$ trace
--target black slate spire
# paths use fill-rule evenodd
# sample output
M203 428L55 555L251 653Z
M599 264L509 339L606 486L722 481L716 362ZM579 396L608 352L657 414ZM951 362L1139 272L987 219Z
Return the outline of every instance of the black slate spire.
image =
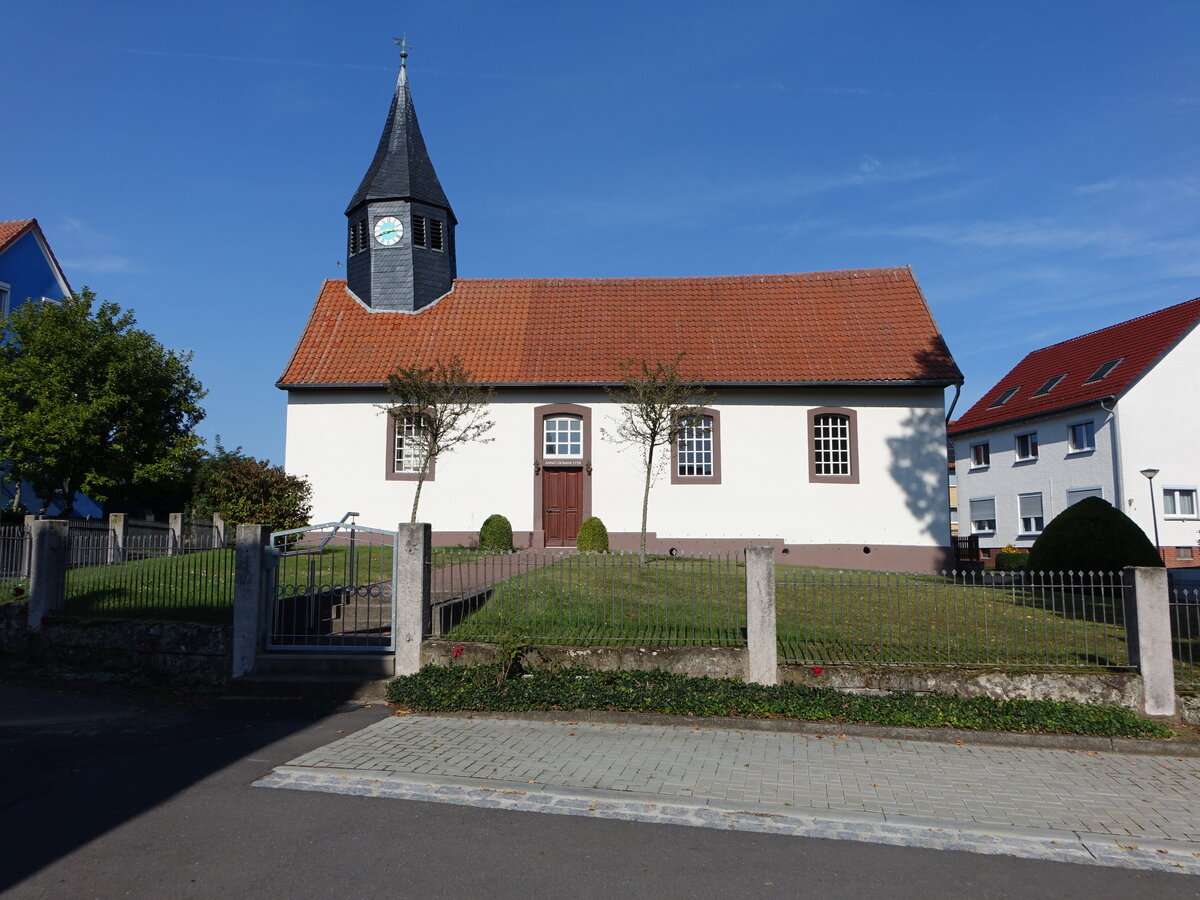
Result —
M347 286L351 292L372 309L413 313L450 291L456 276L455 231L456 219L430 159L417 120L409 89L406 65L407 45L401 44L401 65L388 117L373 160L345 213L349 221L347 245Z

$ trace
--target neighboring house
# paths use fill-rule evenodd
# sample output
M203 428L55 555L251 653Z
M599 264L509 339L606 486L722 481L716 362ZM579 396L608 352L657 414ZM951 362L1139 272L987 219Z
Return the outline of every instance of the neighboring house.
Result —
M407 520L416 480L407 423L383 413L386 377L398 367L459 357L476 379L495 386L490 442L472 444L438 460L423 487L419 518L433 523L436 544L472 544L485 517L497 512L510 518L520 547L573 546L579 523L592 514L604 519L614 549L637 547L643 483L637 451L607 441L617 410L604 389L620 382L623 362L680 362L683 376L706 384L717 396L698 424L669 451L650 498L650 547L659 552L773 545L781 561L865 568L926 569L946 565L949 540L944 388L962 381L917 283L908 268L704 278L551 279L456 279L455 217L424 146L403 66L376 156L348 208L347 281L327 280L278 387L288 392L286 468L312 480L315 519L328 521L354 509L364 522L387 525Z
M978 535L981 548L993 551L1009 543L1026 548L1059 512L1087 496L1100 496L1132 517L1154 542L1156 535L1167 565L1196 565L1200 520L1197 493L1200 482L1200 407L1190 400L1200 366L1200 299L1195 299L1030 353L950 427L955 444L962 532ZM1152 482L1142 472L1154 474Z
M6 317L24 302L58 301L71 294L71 289L36 219L0 221L0 314ZM76 516L100 515L100 507L82 495L76 494ZM6 508L11 505L16 488L14 482L0 481L0 505ZM26 483L23 487L21 498L25 507L36 513L42 507ZM56 501L45 511L53 516L61 509L61 503Z

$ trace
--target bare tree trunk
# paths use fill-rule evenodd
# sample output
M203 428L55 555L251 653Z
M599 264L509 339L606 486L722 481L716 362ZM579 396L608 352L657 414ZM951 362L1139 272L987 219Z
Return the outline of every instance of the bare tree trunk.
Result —
M15 481L14 495L11 507L14 512L20 509L21 505L22 491L22 481L18 476Z
M61 514L63 518L69 519L73 513L74 497L74 492L71 486L71 479L68 478L63 481L62 489L64 505Z
M425 469L418 476L417 484L412 507L410 522L414 524L417 522L417 512L422 489L425 478Z
M648 500L653 470L653 462L654 448L652 444L648 449L646 460L643 500L639 552L639 562L644 563L646 556L646 550L648 511Z

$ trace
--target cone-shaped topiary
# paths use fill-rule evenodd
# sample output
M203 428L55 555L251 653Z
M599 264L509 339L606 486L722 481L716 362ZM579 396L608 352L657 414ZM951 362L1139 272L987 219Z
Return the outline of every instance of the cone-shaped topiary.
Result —
M1122 512L1099 497L1089 497L1067 508L1048 524L1031 549L1027 567L1034 572L1115 572L1127 566L1161 567L1163 563L1157 550L1138 525Z
M485 520L480 530L478 543L479 549L508 552L513 550L513 536L511 524L505 516L498 514L493 514Z
M580 551L595 552L608 552L609 546L607 529L598 517L590 517L581 524L577 537L576 545Z

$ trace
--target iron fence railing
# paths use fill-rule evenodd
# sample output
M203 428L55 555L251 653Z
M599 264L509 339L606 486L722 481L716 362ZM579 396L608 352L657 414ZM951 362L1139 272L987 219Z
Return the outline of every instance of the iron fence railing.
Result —
M640 644L662 646L745 646L745 570L741 554L651 555L530 550L502 553L456 548L434 548L431 569L432 635L461 640L614 646Z
M18 597L23 595L24 585L29 575L31 541L29 531L24 525L0 525L0 599L6 599L10 596ZM17 590L21 594L13 594Z
M1169 606L1171 625L1176 687L1188 691L1200 691L1200 583L1187 584L1177 583L1170 591Z
M179 553L169 529L148 529L139 534L127 531L122 541L104 522L87 523L82 519L80 524L72 523L68 533L68 563L65 612L78 615L110 615L157 619L195 619L203 621L230 621L232 616L235 550L222 548Z
M1124 589L1120 573L1006 573L990 570L943 573L939 575L781 568L777 577L778 639L780 662L807 665L991 666L1056 669L1121 669L1129 666L1124 620Z

